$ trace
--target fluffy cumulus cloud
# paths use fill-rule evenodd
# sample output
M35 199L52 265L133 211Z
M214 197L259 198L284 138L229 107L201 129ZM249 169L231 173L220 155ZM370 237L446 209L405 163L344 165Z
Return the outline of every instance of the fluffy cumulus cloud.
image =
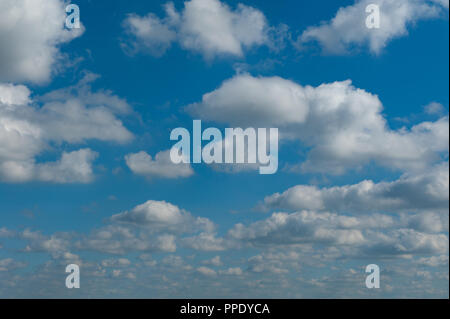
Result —
M312 88L309 87L305 88L289 80L286 80L279 77L254 77L247 74L239 74L232 78L223 82L219 88L211 92L204 94L201 102L190 105L187 108L189 112L204 119L217 122L246 127L247 126L255 125L258 127L263 127L269 125L277 126L289 124L302 123L306 121L310 106L308 99L307 91L314 93Z
M318 42L326 53L335 54L340 54L348 52L351 48L364 46L368 46L371 52L378 54L393 39L404 36L408 33L408 27L419 20L439 17L445 13L448 8L449 0L432 1L426 0L359 0L353 5L340 8L334 18L317 26L313 26L306 29L299 37L296 44L299 48L303 48L308 42ZM369 13L366 13L366 7L370 4L375 4L379 6L380 14L380 28L366 28L366 19Z
M287 297L373 297L373 291L364 288L365 265L377 262L383 269L382 296L435 296L448 296L449 168L448 164L449 120L442 105L433 101L423 109L433 120L394 130L390 128L383 114L383 106L377 95L353 86L351 81L327 83L314 87L278 77L258 77L239 73L186 108L189 113L203 120L239 127L277 127L283 142L294 141L307 149L306 161L285 166L307 172L323 172L337 174L371 163L398 170L400 177L390 181L365 180L355 184L325 187L297 185L260 199L260 208L271 215L233 215L233 220L219 227L210 219L198 216L168 201L150 200L116 211L99 226L78 232L0 228L0 251L11 251L14 256L0 258L0 296L73 297L77 295L142 297L142 293L163 297ZM35 97L27 86L12 84L20 81L42 83L48 81L63 57L59 47L80 35L83 30L64 30L65 14L63 0L1 0L0 8L0 181L15 182L88 183L94 179L94 162L99 154L85 145L92 140L122 144L133 140L133 135L123 124L124 118L133 112L127 101L107 90L92 90L92 82L99 76L89 73L75 85ZM230 6L218 0L188 0L178 10L171 2L165 5L165 16L129 14L122 24L129 37L121 44L130 55L142 51L160 57L174 44L210 59L219 56L241 57L251 48L264 45L273 48L273 30L260 10L241 4ZM406 34L409 25L421 19L437 17L448 8L448 0L364 0L340 9L331 21L307 29L297 41L299 47L316 40L328 53L343 53L354 47L367 45L373 53L379 53L390 40ZM125 161L132 173L150 178L185 178L194 174L190 164L174 165L166 150L151 155L143 151L126 155ZM84 292L65 289L56 274L69 263L82 264ZM365 5L380 3L381 29L365 29ZM37 253L51 256L43 265L27 266L28 255ZM228 169L235 172L254 169L260 165L235 165ZM224 139L223 151L229 150L229 140ZM214 169L225 170L219 164Z
M383 107L379 97L362 89L355 88L350 80L323 84L317 87L299 85L295 82L278 77L254 77L248 74L239 74L223 82L221 86L214 91L204 94L201 101L187 106L187 111L194 116L210 121L245 127L278 127L282 138L298 139L311 149L307 159L299 168L305 171L318 171L339 174L350 168L359 167L372 161L390 168L406 170L419 170L441 161L444 154L448 154L449 128L449 118L445 116L433 122L422 122L410 128L391 130L382 114Z
M270 245L274 244L283 245L305 243L314 243L343 244L358 245L364 243L365 239L363 235L359 229L351 229L359 222L355 219L328 213L320 213L303 211L291 214L283 213L275 213L267 219L253 223L247 227L242 224L237 224L229 233L230 237L242 241L251 243L257 245Z
M117 254L125 254L138 251L143 252L175 252L177 248L176 243L176 238L174 235L166 234L152 234L145 232L141 232L131 227L115 224L111 224L104 227L94 230L87 236L81 237L81 239L76 242L72 248L73 249L81 251L93 251L102 253Z
M415 175L406 174L399 179L392 182L382 182L378 183L368 180L352 185L338 186L320 189L315 186L307 185L298 185L291 188L282 193L276 193L265 198L261 208L268 209L277 209L300 210L304 209L338 211L343 211L357 213L365 213L381 211L399 212L404 211L413 211L436 210L443 212L448 212L449 196L449 170L448 163L443 163L426 172Z
M67 2L62 0L2 0L0 4L0 81L28 81L36 83L48 82L57 64L62 61L63 55L60 51L60 46L81 35L83 31L83 27L79 29L65 29L64 25L66 17L65 6Z
M183 241L186 234L206 234L213 233L215 229L215 224L207 218L193 216L192 214L168 202L150 200L127 211L113 215L109 219L107 225L94 229L88 234L81 234L66 232L60 232L49 235L45 235L40 232L27 229L18 233L5 229L0 229L5 237L17 237L27 242L24 252L47 252L55 258L62 258L71 255L73 251L93 251L111 254L125 254L138 251L143 252L175 252L177 248L177 241Z
M52 182L63 183L76 182L87 183L92 180L93 176L92 162L98 155L97 153L89 149L81 149L81 150L70 152L63 152L61 159L55 162L51 162L35 165L34 169L36 170L35 174L37 180Z
M142 17L135 14L131 14L124 20L123 25L126 31L132 38L128 41L120 43L122 47L128 54L133 54L138 51L142 51L158 57L164 54L171 46L176 39L177 35L175 30L173 30L170 15L167 19L162 20L150 12L148 15ZM175 13L172 5L166 5L166 11Z
M48 273L42 269L36 270L40 278L47 278L45 287L51 286L54 270L51 266L60 268L74 262L83 266L86 288L93 280L97 289L89 287L89 292L94 295L100 294L112 284L130 285L131 290L138 289L140 284L149 291L165 291L169 288L168 297L187 292L185 287L210 286L209 280L214 280L214 289L206 293L216 296L230 296L230 292L242 289L248 295L250 289L254 295L258 291L273 294L277 291L282 295L291 289L298 292L298 282L308 290L303 292L311 295L311 289L323 296L341 295L342 291L329 291L337 286L328 278L314 275L314 270L327 268L327 274L338 276L352 296L364 296L364 291L358 291L365 278L365 265L375 262L383 267L384 278L383 293L389 293L393 277L398 286L408 283L408 291L419 293L425 285L437 287L435 281L441 281L448 286L448 258L448 215L425 213L393 215L384 214L346 215L333 212L306 210L289 213L274 213L269 217L256 221L235 224L221 237L217 237L211 221L197 217L168 202L150 200L129 210L112 216L105 225L85 234L70 232L57 232L49 235L27 229L16 233L3 227L0 231L8 237L26 242L23 253L47 253L53 258L44 265L48 267ZM25 263L8 258L0 261L0 277L3 269L13 273L16 269L26 267ZM83 253L90 251L100 253L102 258L96 261L90 259ZM21 285L23 279L16 280L1 278L6 285ZM176 254L180 247L190 252L186 258ZM214 251L214 257L206 258L199 251ZM231 277L239 277L239 283L228 286ZM240 258L230 258L230 251L239 251ZM433 292L436 296L445 294L445 289ZM349 271L345 276L334 272ZM130 292L126 289L122 292L129 297ZM302 276L306 272L313 274L307 277ZM136 253L143 254L138 258L134 258ZM294 273L296 281L291 283ZM194 280L196 285L187 284ZM191 233L194 237L184 237ZM261 273L266 274L261 281ZM193 291L189 294L199 294Z
M131 250L156 251L161 251L158 240L144 240L136 236L130 229L116 225L108 225L98 229L92 230L89 235L83 235L66 232L60 232L49 235L45 235L38 231L34 231L27 229L19 234L19 237L27 242L24 252L44 252L48 253L54 258L58 259L73 255L71 252L75 250L82 251L94 251L115 254L122 254Z
M147 252L175 252L177 249L177 241L184 241L185 234L212 233L215 229L215 224L207 218L193 216L192 214L168 202L150 200L142 204L138 205L131 210L122 212L111 216L108 225L94 230L87 236L81 236L71 248L82 251L88 250L113 254L124 254L136 251Z
M244 53L245 49L266 44L270 46L271 30L263 13L256 9L239 3L235 9L231 8L226 4L218 0L191 0L184 3L183 11L177 11L171 1L165 5L166 17L162 19L151 13L142 17L131 13L123 23L124 28L131 38L123 42L122 45L126 52L133 53L139 51L144 51L156 56L161 56L175 42L185 49L198 52L209 59L218 56L224 55L241 57Z
M0 180L19 182L34 180L57 182L89 182L92 178L92 171L91 164L98 154L89 149L83 149L76 151L63 153L60 159L54 162L42 163L36 163L35 157L54 146L63 143L78 144L91 139L121 143L129 142L134 137L123 125L117 116L129 113L131 109L125 100L119 98L108 91L91 92L90 82L96 77L89 73L77 86L51 92L41 97L31 98L29 89L22 85L0 84Z
M209 219L193 216L188 212L170 203L163 201L158 201L150 200L131 209L133 210L123 212L112 216L111 219L112 221L126 224L130 224L144 227L152 231L158 231L161 229L172 232L194 232L200 229L208 231L214 231L214 224Z
M21 182L22 181L37 180L45 182L64 183L87 183L92 181L93 175L92 162L97 158L98 154L90 149L79 149L81 150L70 152L63 152L61 158L55 162L37 163L32 160L23 162L13 161L6 161L0 166L3 178L7 181Z
M150 178L181 178L190 176L194 174L192 167L188 164L181 163L179 164L174 164L170 158L170 150L158 152L153 159L152 156L143 151L137 153L129 154L125 156L126 163L133 173Z
M199 273L205 276L215 276L217 275L216 271L207 267L201 266L202 267L198 267L197 270Z
M370 255L391 256L398 256L419 255L448 254L448 236L444 234L429 234L420 232L410 229L396 229L386 234L374 234L373 238L371 239L373 243L367 247L365 253Z
M448 265L449 261L449 256L443 255L439 255L441 256L436 256L420 258L418 261L419 264L434 267L443 266Z
M24 251L29 252L47 252L53 255L58 257L62 256L66 253L69 248L71 244L71 234L62 232L53 234L49 236L43 234L39 231L33 231L29 229L26 229L20 233L19 232L19 237L27 241L27 244Z
M189 237L184 238L183 241L184 245L189 248L200 251L223 251L233 246L233 243L231 243L224 238L218 237L216 233L209 231L211 232L203 232L197 235Z
M413 220L416 216L408 216L404 219L398 218L394 219L388 215L360 216L351 216L325 212L302 211L291 213L275 213L267 219L255 222L247 226L240 224L235 225L228 233L229 238L241 244L257 247L263 247L313 244L316 250L321 250L324 246L333 245L341 248L339 255L355 256L360 255L377 257L444 254L448 253L448 238L445 233L448 229L448 219L447 226L442 229L438 229L439 233L429 232L429 229L420 230L413 228L415 225Z

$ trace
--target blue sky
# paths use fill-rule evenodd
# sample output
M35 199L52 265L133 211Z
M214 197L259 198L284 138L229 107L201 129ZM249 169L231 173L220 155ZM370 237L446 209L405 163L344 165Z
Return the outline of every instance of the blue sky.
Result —
M64 29L65 2L57 0L29 3L5 0L0 3L0 17L6 22L0 30L0 297L250 297L313 298L448 297L448 126L449 84L448 1L403 0L399 1L343 1L325 5L312 1L230 1L206 0L176 1L168 8L165 1L79 1L82 29ZM235 127L237 122L258 128L255 119L280 130L279 171L273 175L261 175L255 170L192 164L183 176L176 167L155 161L155 155L171 148L170 131L180 126L190 130L195 118L202 119L204 127ZM376 263L382 268L381 289L365 289L365 265ZM382 10L380 30L365 28L365 6L377 2ZM81 289L65 289L65 267L68 263L81 265ZM137 171L126 157L141 151L151 156ZM19 10L21 19L13 19L14 4ZM308 111L306 119L297 119L303 108ZM186 106L193 105L198 114L189 113ZM202 97L213 92L211 101ZM254 100L263 102L253 109Z

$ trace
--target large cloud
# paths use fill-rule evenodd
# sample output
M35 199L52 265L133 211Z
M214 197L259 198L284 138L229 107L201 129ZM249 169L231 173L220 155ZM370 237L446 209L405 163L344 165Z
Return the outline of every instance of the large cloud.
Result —
M91 92L89 83L94 77L89 73L78 85L69 88L55 91L43 96L32 99L28 88L22 85L0 84L0 179L14 182L36 180L59 182L86 182L92 180L90 163L97 157L95 153L87 149L76 152L64 153L61 159L56 162L39 164L35 163L35 157L51 147L63 143L81 143L92 139L122 143L130 141L133 136L116 116L129 113L131 109L126 102L108 91Z
M42 164L37 164L34 169L36 170L35 175L37 180L49 182L64 183L78 182L85 183L91 182L93 177L92 161L98 156L98 154L89 149L81 149L81 150L70 152L63 152L61 159L55 162L50 162Z
M362 46L367 45L373 53L379 54L390 40L406 35L408 32L408 26L419 20L424 19L437 17L444 12L443 8L448 9L448 0L435 1L421 0L363 0L357 2L353 5L340 8L333 19L318 26L310 27L304 31L298 39L297 44L300 47L304 46L306 42L316 41L322 46L325 52L333 54L341 54L346 52L351 48L355 46ZM376 29L370 29L366 27L366 18L368 15L365 10L369 4L374 4L379 5L380 11L380 28Z
M218 89L203 95L202 101L190 105L186 108L192 115L206 120L244 127L280 127L280 137L300 139L305 145L312 148L307 159L300 168L306 171L322 171L338 174L349 168L355 168L373 161L390 168L406 170L421 169L441 160L441 153L448 153L449 129L448 115L434 122L422 122L408 129L390 130L381 112L383 107L378 97L364 90L355 88L349 80L325 84L316 87L302 86L292 81L276 77L256 77L246 74L239 74L223 82Z
M68 30L64 28L66 16L65 7L66 2L62 0L1 0L0 5L0 81L28 81L39 83L48 81L55 69L55 65L63 59L59 48L61 44L68 42L82 34L84 28Z
M107 225L93 230L88 234L81 234L66 232L60 232L47 236L38 231L25 230L17 234L7 229L0 229L4 233L4 237L17 237L27 241L26 251L47 252L56 258L69 254L73 251L94 251L113 254L124 254L136 251L156 252L160 251L167 252L174 252L177 248L176 241L181 240L184 234L208 234L215 230L215 224L207 218L197 217L186 211L168 202L150 200L129 210L114 215L109 218Z
M413 254L424 255L443 254L448 252L448 237L443 233L429 233L427 229L420 231L409 227L414 226L414 222L410 222L415 216L406 217L406 220L394 219L387 215L361 216L356 217L325 212L302 211L293 213L275 213L267 219L255 222L247 226L240 224L235 225L228 233L229 238L244 244L259 247L298 245L313 244L316 249L322 249L324 245L333 245L341 248L341 254L352 255L358 254L383 257L388 256L404 256ZM438 229L438 231L446 231L446 229Z
M291 214L283 213L275 213L267 219L255 222L247 227L242 224L237 224L229 233L231 237L239 240L256 244L269 245L274 244L283 245L303 243L324 243L341 244L358 245L364 243L365 239L363 235L359 229L351 229L358 224L358 219L326 213L318 213L305 211Z
M20 232L13 232L4 228L0 230L5 236L26 241L24 253L43 252L50 254L53 258L27 276L16 274L14 268L26 266L21 261L14 263L9 258L0 261L0 266L10 272L8 278L2 276L2 281L15 293L19 293L25 281L40 279L47 283L41 286L48 288L55 280L54 273L69 263L75 263L83 267L84 284L90 295L99 296L109 293L108 284L123 286L130 285L131 291L147 289L142 291L165 291L170 288L169 295L186 294L186 286L203 289L213 286L206 294L217 296L229 296L231 291L241 290L246 294L256 295L260 292L273 296L274 290L281 296L291 295L291 291L298 291L298 282L304 289L301 295L341 296L343 291L356 296L368 296L364 287L365 267L368 263L377 263L383 270L381 294L388 295L394 285L399 287L395 295L414 290L410 296L423 294L423 287L444 289L425 293L425 295L445 296L448 283L448 220L434 220L437 216L422 214L398 216L378 214L354 216L326 212L304 211L289 213L275 213L268 218L244 224L235 224L223 238L217 238L206 223L198 223L198 218L167 202L157 201L148 201L126 212L114 215L105 225L86 234L59 232L48 235L27 229ZM183 250L184 258L174 254L180 247L197 250L216 251L212 260L205 262L205 254ZM123 254L127 257L104 257L104 254ZM89 257L86 251L96 251L96 260ZM230 283L230 276L239 276L240 281ZM187 238L182 235L192 232L198 235ZM331 280L334 275L340 277L338 282ZM173 227L185 223L189 227ZM120 292L130 297L126 289ZM440 223L447 224L442 227L434 227ZM197 285L188 285L194 279ZM136 259L136 253L144 253ZM6 290L0 290L0 294L6 294ZM195 295L195 291L189 291L189 295ZM56 294L52 288L49 295ZM81 252L79 256L71 251ZM403 290L406 281L408 289ZM291 278L297 278L293 284ZM165 258L158 258L162 253Z
M177 12L172 2L165 5L166 17L161 19L151 13L143 17L133 14L129 15L122 25L132 38L122 43L127 52L133 53L140 50L148 52L156 56L160 56L176 41L185 49L199 52L207 58L211 58L219 55L242 56L246 48L265 44L270 45L269 29L263 12L240 3L235 10L218 0L193 0L184 2L184 8L181 12Z
M399 212L404 211L414 211L433 210L448 211L449 199L449 170L448 163L443 163L426 172L415 175L406 174L399 179L392 182L385 182L375 183L369 180L352 185L338 186L320 189L314 186L306 185L298 185L291 188L282 193L276 193L265 198L262 207L266 209L277 209L300 210L305 209L335 211L358 213L365 213L381 211Z

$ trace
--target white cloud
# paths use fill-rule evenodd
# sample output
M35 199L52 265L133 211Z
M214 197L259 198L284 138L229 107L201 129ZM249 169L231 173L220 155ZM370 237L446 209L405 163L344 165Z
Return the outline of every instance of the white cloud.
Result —
M33 180L37 180L61 183L72 182L87 182L91 180L91 172L90 164L96 157L95 153L87 149L62 154L61 159L53 163L35 163L35 157L45 151L64 142L71 143L82 143L92 139L122 143L130 141L133 136L116 116L132 112L130 106L123 100L114 95L109 91L92 92L89 83L96 78L93 74L89 74L77 85L64 89L51 92L41 97L31 98L29 89L25 86L0 83L0 180L6 180L12 182L23 182Z
M26 252L46 252L50 253L54 257L60 257L69 251L71 244L71 234L62 232L53 234L49 236L47 236L38 231L33 231L29 229L26 229L19 234L20 238L24 239L28 241L28 243L25 249Z
M206 260L202 262L207 265L212 265L218 267L218 266L222 266L223 264L221 260L221 257L219 256L215 256L215 257L209 260Z
M181 45L186 48L192 50L200 51L208 57L220 54L228 54L238 56L243 56L243 47L250 47L253 45L262 45L266 40L267 35L265 34L266 22L264 15L259 11L251 7L239 4L236 10L232 11L227 5L217 0L193 0L185 3L185 8L182 15L181 38Z
M186 248L204 251L220 251L250 247L272 249L281 255L276 247L300 248L301 254L314 253L319 260L333 260L342 256L373 256L386 257L390 256L405 257L413 255L427 255L446 254L448 250L448 217L431 213L405 214L395 217L376 213L367 215L352 216L326 212L305 211L290 213L275 213L268 218L245 225L239 223L230 229L225 237L217 237L209 220L187 216L178 207L166 202L149 201L129 212L114 215L106 226L93 230L87 235L65 232L61 232L48 235L26 229L18 234L19 238L27 241L25 252L48 252L55 258L71 259L78 258L69 251L93 251L112 254L127 254L133 252L176 252L178 241ZM282 264L295 266L300 256L292 251L286 251L280 257L287 262L275 263L271 257L270 269L283 269ZM112 262L104 260L103 267L126 267L129 263L125 259ZM223 266L220 255L203 262L204 265ZM192 237L182 237L186 233L198 233ZM17 235L7 233L9 237ZM238 274L232 271L228 274ZM220 273L227 274L228 270ZM255 266L252 271L259 267Z
M378 54L385 48L389 41L408 34L408 27L419 20L439 17L444 12L443 8L448 9L448 0L440 1L416 0L364 0L356 2L354 5L340 8L333 19L323 23L319 26L313 26L306 29L297 40L297 45L300 49L307 43L313 41L317 41L326 53L335 54L342 54L347 52L353 47L368 46L373 53ZM380 11L380 28L376 29L370 29L366 27L366 18L369 14L364 11L369 4L374 4L379 5Z
M160 252L171 253L176 252L178 242L187 243L180 233L172 232L170 227L157 227L156 233L146 228L152 224L159 223L174 224L180 217L178 210L161 201L159 210L150 213L152 222L147 219L134 219L132 224L108 220L109 224L86 234L63 232L46 235L28 230L21 232L19 238L27 241L25 252L47 252L61 264L74 261L81 263L80 258L69 251L74 250L110 254L128 254L131 258L137 253L144 253L137 261L132 260L127 255L120 258L103 258L98 261L82 259L86 285L94 275L97 288L103 291L98 279L106 277L110 281L110 275L120 278L137 279L139 283L146 287L159 283L164 287L172 287L168 294L180 293L179 288L194 277L200 284L213 278L217 279L214 289L208 293L222 294L229 293L229 289L256 289L251 293L272 291L270 286L283 288L282 294L287 294L290 287L297 292L299 282L307 286L302 293L309 293L312 288L329 296L328 290L335 287L326 277L302 276L317 268L325 269L330 277L344 268L348 275L347 289L361 284L360 278L364 276L364 267L348 268L348 262L365 263L366 260L382 262L386 282L391 282L389 276L403 274L406 266L410 270L402 279L411 280L410 273L421 277L418 287L432 276L441 276L432 269L424 270L423 267L445 267L448 263L448 224L440 228L435 225L443 222L423 214L395 216L375 214L356 216L340 215L335 213L306 211L291 213L275 213L270 217L247 225L237 224L222 238L200 234L196 243L200 244L209 241L220 241L221 250L232 249L209 260L203 260L203 255L187 254L185 259L172 253L156 263L152 258ZM240 252L229 266L221 260L224 255L229 262L229 252ZM227 285L229 276L238 276L240 285ZM245 253L258 251L257 255L250 257ZM285 279L296 278L294 284ZM187 248L197 249L193 244ZM148 226L139 227L140 223ZM264 279L259 275L264 272ZM339 287L343 286L340 279Z
M217 275L216 271L213 270L207 267L205 267L201 266L203 267L198 267L197 270L199 273L205 276L215 276Z
M241 268L237 267L233 267L225 270L221 270L220 269L219 274L223 275L240 276L244 273L243 272Z
M441 213L436 213L432 211L422 212L414 214L403 214L401 218L404 227L416 230L427 233L444 233L448 231L449 227L448 213L448 208ZM448 207L448 202L446 206Z
M28 104L30 101L29 97L31 92L27 87L22 85L4 84L0 84L0 104L7 105L19 105Z
M256 77L246 74L239 74L223 82L218 89L203 95L202 101L187 106L187 112L204 120L244 127L279 127L281 138L299 139L306 146L311 148L307 159L300 167L302 171L323 172L340 174L351 168L358 168L372 161L392 169L409 170L419 170L440 161L442 153L448 153L449 129L448 115L433 122L422 122L408 129L391 130L382 114L383 107L378 97L364 90L355 88L349 80L325 84L316 87L302 86L292 81L276 77Z
M449 264L449 256L447 255L442 255L438 256L426 257L421 258L418 260L418 264L432 267L445 266Z
M397 212L404 211L414 211L433 210L448 211L449 199L449 168L447 162L435 167L428 171L416 175L406 174L399 179L392 182L382 182L378 183L368 180L352 185L338 186L320 189L314 186L306 185L298 185L291 188L282 193L276 193L265 198L262 209L314 210L337 211L360 213L383 211Z
M25 230L17 235L6 229L0 229L0 237L17 237L27 241L25 252L48 252L55 258L65 258L72 251L93 251L111 254L126 254L132 252L175 252L177 248L177 241L183 241L183 234L208 234L214 232L215 226L209 219L194 216L172 204L164 201L154 201L150 200L128 211L113 215L107 221L107 225L91 230L89 234L80 234L68 232L58 232L48 236L38 231ZM126 267L126 261L120 259L116 262L105 261L103 266L117 267L121 264Z
M216 233L210 232L203 232L195 236L183 238L183 242L186 247L202 251L221 251L225 250L229 247L229 243L223 238L216 236Z
M107 259L102 261L101 264L104 267L126 267L130 265L131 263L128 259L124 258L119 258L115 259Z
M92 91L92 83L101 77L100 75L87 71L83 71L83 76L77 84L50 92L38 98L40 102L48 103L53 102L63 103L68 100L79 100L83 102L83 104L89 107L103 106L115 114L127 114L132 112L132 108L125 99L119 97L110 90L106 90L100 89L96 91Z
M246 127L248 126L263 127L270 125L275 126L296 123L301 123L305 122L308 112L307 90L313 90L309 88L304 88L291 81L276 77L253 77L247 74L241 74L223 82L219 88L211 92L204 94L200 103L195 103L187 107L187 110L194 115L212 121Z
M219 139L216 139L210 143L214 146L222 149L222 163L214 163L209 164L211 168L220 172L231 173L239 173L244 172L257 171L264 167L270 166L275 167L275 172L278 168L278 135L272 134L269 133L269 137L265 136L268 140L266 152L270 158L270 165L263 162L261 157L259 156L256 144L250 144L248 134L251 134L245 130L233 130L233 134L226 134ZM225 163L224 156L226 157L226 154L233 154L236 158L242 158L242 163ZM235 141L239 140L243 141L243 148L239 147ZM255 134L256 138L260 138L258 130L255 130ZM254 164L249 160L252 158L254 159Z
M174 235L164 234L162 235L161 235L156 238L156 242L160 250L167 252L175 252L177 247L176 246L176 238Z
M134 54L139 51L147 52L157 57L161 56L169 49L176 37L176 32L172 30L166 21L162 21L150 12L147 16L141 17L135 14L131 14L123 21L123 26L127 32L136 39L130 41L121 43L123 49L130 54Z
M444 234L428 234L416 231L412 229L396 229L386 234L382 233L374 234L372 238L371 237L372 244L364 250L368 254L372 254L384 256L395 255L405 256L413 254L421 255L421 254L425 255L442 254L448 253L448 237Z
M432 103L427 104L424 108L425 113L430 114L434 114L441 115L443 114L445 109L443 105L439 103L435 102L430 102Z
M79 149L81 150L70 152L63 152L61 157L58 161L52 162L40 163L36 164L33 160L27 161L10 161L0 162L0 175L4 180L12 182L24 182L32 180L36 180L45 182L62 183L87 183L93 181L93 175L92 162L97 158L98 154L89 149Z
M114 224L110 224L108 225L93 231L87 236L82 237L79 241L74 244L74 248L78 250L88 250L112 254L125 254L133 251L150 252L173 252L176 250L175 237L171 235L164 234L155 236L145 232L137 232L131 227Z
M165 151L162 151L156 154L154 160L150 155L143 151L125 156L126 163L133 173L145 176L149 178L155 177L164 178L177 178L188 177L194 174L193 170L189 164L174 164L170 158L170 149Z
M332 245L340 250L338 256L377 256L381 257L394 256L405 257L413 255L427 255L444 254L448 252L448 236L443 233L427 233L427 229L420 231L408 227L414 227L414 216L405 220L399 219L394 220L386 215L360 216L349 216L326 212L303 211L292 213L275 213L267 219L255 222L247 226L240 224L235 225L228 233L228 238L246 246L259 247L278 247L314 245L315 251L321 251L324 246ZM446 231L442 229L431 229L431 231Z
M0 272L8 272L18 268L22 268L26 266L26 264L22 262L16 261L11 258L7 258L5 259L0 259Z
M248 260L248 269L250 272L257 273L265 272L275 274L284 274L289 272L288 268L295 268L299 269L299 263L301 260L301 255L293 251L288 251L288 249L284 249L286 250L273 252L269 251L255 256L250 257Z
M36 165L35 169L37 175L36 179L41 181L61 183L69 183L76 182L87 183L93 180L93 175L92 162L98 155L98 154L89 149L83 149L73 152L63 152L61 159L56 162L45 163Z
M140 17L134 14L129 15L123 24L126 32L132 36L131 40L121 43L125 50L131 53L141 50L148 52L156 56L160 56L176 41L185 49L198 52L209 59L218 56L226 55L239 57L243 56L245 49L266 44L270 46L270 31L263 13L256 9L239 3L234 10L224 3L218 0L193 0L184 2L184 9L179 13L171 2L165 5L166 16L163 20L151 13L144 17Z
M62 0L2 0L0 4L0 81L28 81L36 83L48 82L56 66L63 58L60 48L61 44L68 42L82 34L85 28L67 30L64 26L66 17L65 6L66 2Z
M264 220L255 222L246 227L242 224L235 225L229 232L229 236L234 239L251 243L256 245L263 244L271 244L284 245L306 243L324 243L340 245L353 245L357 246L364 243L366 240L359 229L351 229L360 222L355 218L343 216L338 216L337 214L302 211L290 214L284 213L275 213L270 217Z
M209 219L193 216L188 212L170 203L163 201L158 201L150 200L133 208L132 210L123 212L112 216L110 221L134 225L147 228L150 231L161 231L178 233L189 232L195 232L199 230L204 230L209 232L214 230L215 226Z
M115 110L109 108L107 104L102 103L91 106L85 103L83 99L76 97L71 97L62 103L58 101L46 102L40 110L31 116L35 116L31 121L41 122L44 129L42 133L44 138L58 142L65 141L72 143L77 143L85 140L92 139L122 143L129 142L134 136L124 127L122 122L115 116Z

